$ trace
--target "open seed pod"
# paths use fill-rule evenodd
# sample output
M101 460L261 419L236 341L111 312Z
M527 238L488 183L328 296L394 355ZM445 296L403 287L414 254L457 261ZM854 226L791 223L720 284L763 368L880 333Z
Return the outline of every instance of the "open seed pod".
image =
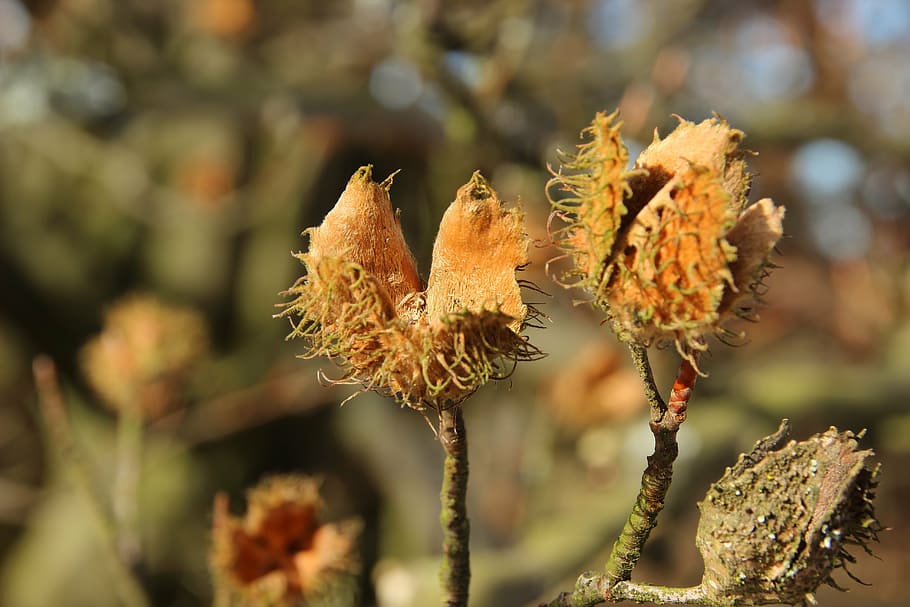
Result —
M324 508L317 482L311 478L294 475L280 475L267 478L249 491L247 497L248 507L244 517L234 517L229 512L227 495L216 495L213 519L211 566L216 585L221 593L231 597L233 605L248 605L252 607L287 607L303 605L329 591L339 575L355 572L358 566L354 548L360 524L352 520L328 524L321 520Z
M308 271L287 293L294 298L282 314L292 318L294 335L308 338L310 348L305 357L326 355L337 360L346 371L340 382L358 383L419 410L439 409L458 404L488 380L508 375L514 362L535 358L541 353L519 334L534 310L523 303L515 272L528 262L522 215L518 208L506 209L484 178L477 172L459 191L443 217L435 243L428 287L424 291L389 197L390 178L380 184L372 182L370 166L358 169L342 196L320 226L311 230L310 250L297 255Z
M118 300L105 312L103 330L86 343L80 352L82 366L90 384L107 406L121 413L134 413L146 420L155 419L182 406L185 400L185 391L193 370L206 355L209 339L207 328L201 315L194 310L167 304L149 295L133 294Z
M682 355L694 362L692 352L705 349L704 335L711 333L725 335L724 321L736 315L752 316L761 283L769 268L769 256L782 234L783 209L766 199L748 208L746 199L751 179L745 164L746 153L738 149L743 134L716 117L697 124L680 119L679 127L663 140L657 138L641 154L632 169L627 169L629 155L620 136L616 115L598 114L583 134L589 140L579 146L577 154L569 156L549 184L565 195L551 197L555 218L563 223L551 234L574 264L561 276L566 285L582 287L592 295L594 304L604 310L619 338L647 345L656 342L673 342Z

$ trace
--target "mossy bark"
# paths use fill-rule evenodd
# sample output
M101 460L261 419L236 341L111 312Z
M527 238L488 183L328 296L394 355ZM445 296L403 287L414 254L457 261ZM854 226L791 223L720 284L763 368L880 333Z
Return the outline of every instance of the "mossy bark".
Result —
M655 442L654 453L648 457L648 464L642 476L640 491L628 519L615 543L605 568L608 596L614 584L631 579L631 572L641 556L641 551L663 508L665 498L672 480L672 466L678 455L677 433L680 425L685 420L687 404L696 378L694 367L688 360L683 360L671 394L669 404L665 403L657 391L645 347L633 344L630 348L634 364L642 378L650 408L650 426Z

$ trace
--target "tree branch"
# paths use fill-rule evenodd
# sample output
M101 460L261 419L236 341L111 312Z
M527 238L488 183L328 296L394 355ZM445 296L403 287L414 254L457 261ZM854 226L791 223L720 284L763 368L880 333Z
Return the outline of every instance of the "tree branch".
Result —
M54 362L48 356L39 356L33 362L33 372L37 389L40 410L50 436L51 445L60 455L62 464L72 469L74 479L85 498L96 524L104 556L113 579L113 589L125 607L150 607L150 602L141 585L127 564L120 559L110 509L105 506L105 500L94 484L85 458L74 438L69 422Z
M610 591L614 601L618 602L626 600L638 603L653 603L667 605L713 605L708 599L701 585L691 587L677 588L634 583L630 581L624 581L616 584Z
M635 583L627 580L615 584L610 590L609 602L629 601L639 603L651 603L665 605L704 605L708 607L720 607L721 603L714 602L707 597L702 586L677 588ZM539 607L590 607L607 602L604 592L608 580L606 576L592 572L587 572L578 578L574 592L561 594L551 602L542 605Z
M628 519L614 544L602 575L591 572L584 573L577 580L573 593L563 593L545 607L586 607L605 602L618 602L624 600L641 600L676 604L697 603L704 597L700 588L682 589L670 589L657 586L639 585L630 583L631 573L638 561L647 538L656 524L672 479L672 468L679 451L676 436L680 425L685 421L688 402L697 377L695 366L697 360L682 359L668 402L663 401L656 386L645 346L630 344L630 350L633 362L641 377L650 410L650 426L655 442L654 451L642 476L640 491Z
M650 407L650 427L655 439L654 453L648 458L648 464L642 476L640 491L629 517L614 546L605 568L607 580L607 592L611 593L616 583L630 579L632 570L640 559L641 551L663 508L666 495L672 480L672 466L678 454L676 435L680 425L685 419L687 404L697 375L692 364L687 359L682 361L668 404L664 403L657 392L646 349L639 345L631 345L630 349L634 363L642 378Z

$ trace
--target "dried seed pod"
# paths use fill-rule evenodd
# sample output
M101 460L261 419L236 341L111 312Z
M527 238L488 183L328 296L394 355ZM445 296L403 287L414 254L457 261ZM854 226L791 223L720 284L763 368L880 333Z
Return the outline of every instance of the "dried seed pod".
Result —
M355 172L333 209L328 213L320 226L308 230L310 237L309 255L315 261L329 257L343 259L360 266L382 285L393 305L397 305L410 294L421 291L422 287L414 257L404 239L397 211L393 211L388 191L392 182L392 175L381 183L372 181L372 166L363 166Z
M831 577L834 570L855 559L845 550L850 544L858 544L868 551L867 544L875 539L880 526L875 517L873 506L878 470L871 450L857 450L857 440L852 432L839 432L834 428L801 442L791 441L782 447L788 428L786 420L777 433L759 442L750 454L742 456L709 491L699 506L701 515L696 542L705 562L703 586L708 597L718 604L757 605L775 603L798 604L813 600L813 592L823 583L835 585Z
M202 317L193 310L165 304L153 297L145 295L130 295L118 301L106 311L102 331L81 349L81 362L88 381L109 407L119 411L134 411L146 419L154 419L180 405L189 375L194 365L204 356L208 346L208 332Z
M216 586L236 598L234 603L259 607L282 607L301 604L306 600L324 593L338 575L355 571L358 565L354 553L354 545L359 526L354 520L331 524L321 522L320 518L324 505L319 495L318 484L308 477L286 475L267 478L248 492L248 510L242 519L229 515L227 495L218 494L215 499L211 564Z
M738 212L745 207L752 177L746 167L746 157L751 153L738 149L745 133L730 127L726 121L716 116L697 124L678 117L679 125L662 141L655 130L653 142L637 157L635 167L645 170L648 179L659 179L660 175L671 176L686 172L691 164L711 168L720 178L723 189L728 193L731 206ZM635 184L632 189L649 189L639 187Z
M759 296L760 286L768 271L770 254L784 233L782 224L785 212L784 207L776 207L770 199L765 198L746 208L733 227L725 236L726 241L736 249L736 259L729 264L732 282L726 286L723 299L719 307L722 312L732 311L737 314L748 315Z
M467 310L471 312L498 311L512 318L511 327L517 332L527 316L527 308L522 301L520 289L515 277L516 270L528 263L528 241L523 231L522 215L518 208L504 209L496 194L479 172L475 172L470 181L458 190L455 200L449 207L442 218L433 251L433 257L426 295L427 315L431 322L438 322L450 314Z
M627 361L626 351L612 340L601 338L577 348L573 356L554 371L544 386L543 401L556 425L574 431L581 432L602 425L616 426L641 413L648 405L642 396L640 376Z
M596 293L604 279L604 272L610 267L605 263L613 254L613 247L619 233L623 216L628 212L623 200L632 194L627 180L636 174L627 171L629 156L620 134L621 123L615 123L617 112L610 114L599 112L589 126L582 131L582 137L590 137L590 141L579 145L577 154L564 157L560 172L553 177L547 187L547 194L554 185L567 192L568 196L550 200L556 216L567 225L552 234L558 244L572 256L574 267L565 273L562 279L573 286L579 286Z
M720 301L732 278L728 265L736 256L735 248L724 239L724 234L734 225L735 215L728 203L728 197L714 171L704 166L692 165L666 185L633 220L626 234L604 297L614 326L621 338L643 343L670 337L682 348L682 344L701 349L701 336L718 322Z
M744 162L748 153L737 148L744 134L717 117L696 124L682 120L675 130L662 141L658 136L636 161L634 170L625 170L628 155L610 116L599 114L584 133L592 139L564 164L569 174L558 173L552 181L570 194L565 200L553 201L553 215L566 224L552 233L558 244L568 252L576 266L563 275L592 294L594 304L604 310L619 338L637 343L672 342L683 356L694 362L694 351L706 349L705 334L726 335L725 321L735 315L752 315L761 281L769 267L768 257L781 236L782 210L767 199L748 209L745 203L751 179Z
M418 279L407 278L413 261L391 214L385 189L369 182L369 171L361 168L322 225L312 230L310 252L297 255L308 271L287 293L295 298L282 314L295 317L292 336L308 337L310 348L305 357L325 355L338 359L347 372L338 382L353 383L389 396L416 409L439 409L459 402L490 379L504 376L509 370L505 362L531 359L541 354L519 334L529 311L521 299L515 271L527 261L527 240L523 233L521 213L516 209L504 210L497 196L478 172L461 190L445 215L436 241L429 288L421 292ZM376 222L383 237L370 236L371 222ZM345 247L338 246L337 232L347 238ZM371 193L365 205L363 191Z

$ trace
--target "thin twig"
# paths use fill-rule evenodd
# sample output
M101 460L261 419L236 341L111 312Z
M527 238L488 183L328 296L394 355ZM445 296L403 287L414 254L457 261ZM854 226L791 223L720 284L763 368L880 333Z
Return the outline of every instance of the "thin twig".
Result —
M61 463L71 468L78 488L84 495L97 528L103 553L113 579L115 592L125 607L150 607L150 603L140 583L119 556L110 511L105 505L105 500L93 482L87 463L73 436L60 387L55 364L48 356L38 356L33 363L33 371L39 398L39 406L48 431L52 448L58 451Z
M333 402L332 395L338 388L330 387L324 390L312 390L312 375L308 372L270 373L257 385L240 389L197 403L188 409L182 409L150 423L150 428L176 433L183 445L192 446L214 442L242 431L270 422L283 416L309 412Z
M662 605L702 605L710 607L721 604L708 598L702 586L684 587L668 587L622 581L615 584L610 590L610 602L629 601L639 603L652 603ZM603 592L608 581L606 576L592 572L588 572L578 578L574 592L561 594L551 602L542 605L539 607L590 607L607 602Z
M461 406L455 406L440 411L439 437L445 453L442 488L440 493L441 505L440 521L443 533L443 556L440 571L440 580L443 591L443 606L448 607L466 607L470 580L469 539L470 527L466 507L466 498L468 475L467 440Z
M698 586L677 588L634 583L630 581L622 581L611 588L611 595L616 602L625 600L640 603L653 603L667 605L711 605L702 586Z
M119 415L117 433L116 469L112 494L112 502L118 549L121 561L130 568L135 567L141 557L141 547L138 529L138 494L143 436L143 420L139 411L122 410Z
M640 491L628 519L614 544L602 575L590 572L580 575L573 592L561 594L546 607L585 607L609 601L638 600L637 596L657 597L659 592L664 592L664 603L697 602L693 597L701 596L699 589L666 589L656 586L638 585L630 583L631 573L640 558L642 549L662 510L672 478L672 466L678 454L677 433L680 426L685 420L687 407L697 375L692 361L683 359L668 402L664 402L658 391L645 347L632 343L630 350L633 362L641 377L650 410L650 426L655 442L654 451L642 476Z
M672 468L679 451L676 437L680 424L685 420L686 408L697 375L690 361L683 359L669 399L669 404L665 404L657 393L646 350L643 346L634 345L630 348L634 363L642 377L650 407L650 426L655 442L654 452L648 459L648 464L642 476L640 491L629 517L614 546L605 568L608 594L617 582L630 580L632 570L640 559L641 551L663 508L666 495L672 479Z
M33 375L35 379L40 411L47 430L51 448L58 453L61 462L71 468L75 481L86 496L93 509L97 511L100 519L108 521L111 517L106 495L100 490L99 485L85 455L76 442L70 425L58 379L56 365L49 357L43 355L35 358L33 362Z
M644 387L646 397L650 408L652 421L654 420L655 412L659 413L662 417L662 411L666 410L666 405L660 395L659 390L654 379L647 353L647 349L643 346L631 343L629 347L633 364L641 377Z

